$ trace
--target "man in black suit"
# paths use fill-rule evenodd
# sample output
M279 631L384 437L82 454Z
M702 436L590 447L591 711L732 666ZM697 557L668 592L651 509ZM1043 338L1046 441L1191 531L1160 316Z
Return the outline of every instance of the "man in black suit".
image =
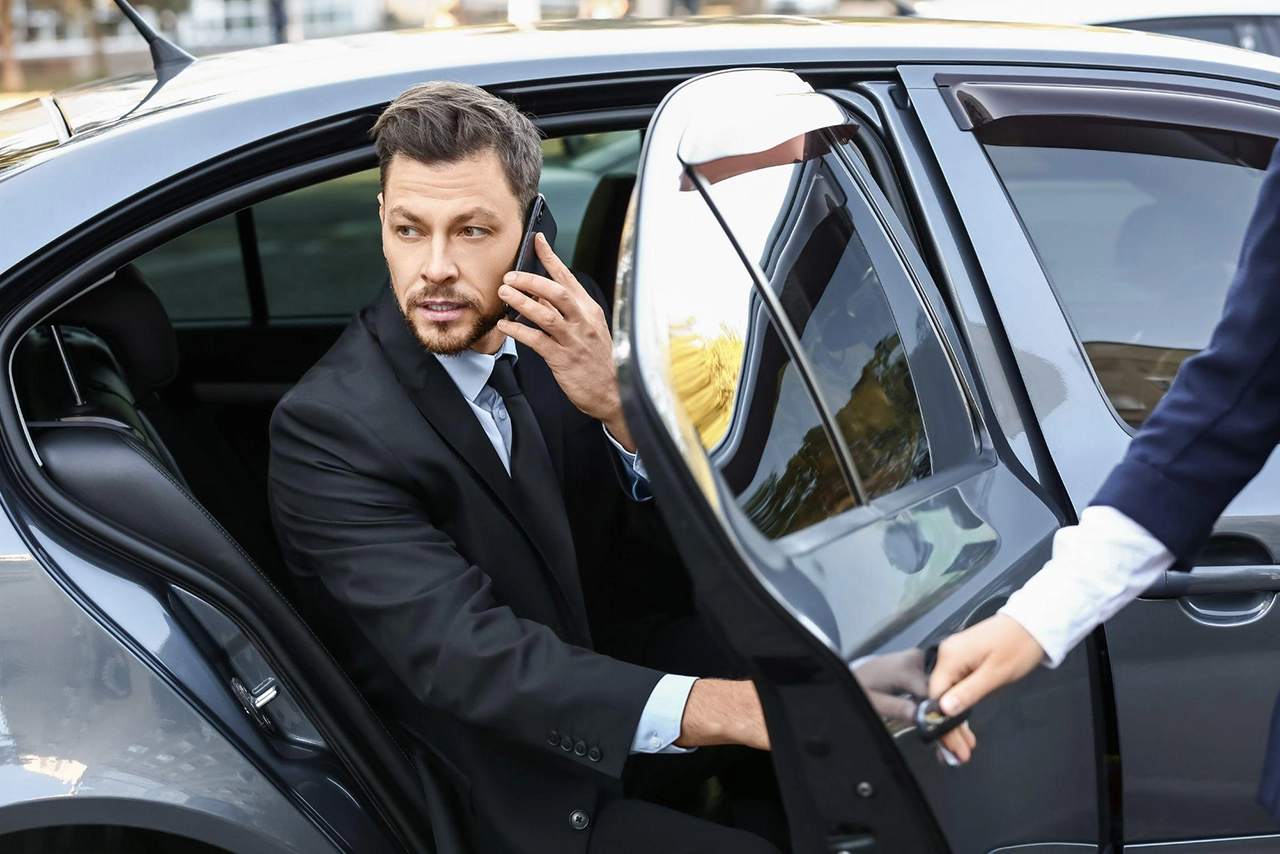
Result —
M619 503L647 495L647 483L621 410L610 337L602 307L541 240L536 248L551 278L510 271L539 180L542 152L537 130L512 105L471 86L431 82L407 91L386 110L374 128L382 174L379 218L392 287L355 318L332 349L281 402L272 418L270 481L273 515L285 556L313 619L321 620L358 685L456 789L467 832L478 850L532 852L661 851L777 851L759 837L621 796L619 784L630 754L676 752L714 743L769 748L759 701L750 681L693 679L618 660L596 651L583 592L586 577L608 582L621 557L609 552L618 531ZM537 324L536 328L504 319L504 302Z

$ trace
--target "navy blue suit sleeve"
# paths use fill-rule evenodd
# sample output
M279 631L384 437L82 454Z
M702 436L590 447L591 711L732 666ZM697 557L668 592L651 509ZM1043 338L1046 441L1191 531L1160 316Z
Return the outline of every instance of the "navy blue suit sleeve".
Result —
M1134 438L1123 461L1113 471L1092 503L1117 508L1144 527L1167 546L1182 566L1191 563L1227 505L1261 469L1280 440L1280 149L1278 145L1261 186L1256 208L1245 234L1238 268L1228 293L1223 314L1206 349L1183 364L1170 390Z

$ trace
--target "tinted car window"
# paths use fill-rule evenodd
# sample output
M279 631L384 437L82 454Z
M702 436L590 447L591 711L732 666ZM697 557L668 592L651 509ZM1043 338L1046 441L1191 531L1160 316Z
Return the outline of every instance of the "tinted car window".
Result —
M555 249L560 258L571 265L576 254L578 238L588 208L604 176L634 176L637 170L641 145L641 133L637 131L621 131L547 139L543 142L544 163L539 187L556 219L558 230Z
M710 186L711 197L745 252L766 274L800 340L827 408L832 412L870 499L887 494L931 473L929 448L905 348L882 285L847 207L856 193L835 153L829 151L798 163L790 162L756 169L719 180ZM826 148L821 134L810 134L809 154Z
M377 197L380 187L379 170L371 169L317 184L258 203L250 211L269 318L346 317L370 302L385 281L386 268L382 253ZM251 314L244 258L235 215L202 227L138 259L137 263L175 321L248 320ZM549 139L543 142L545 164L540 187L557 220L558 232L555 250L566 263L573 262L579 230L603 177L635 174L640 150L640 131L624 131Z
M645 255L645 263L664 288L652 296L668 335L671 377L678 397L704 449L738 503L760 532L773 539L791 534L856 506L811 399L754 290L750 274L702 196L690 188L683 192L654 194L651 204L660 205L664 231L661 251Z
M1215 132L1151 127L1032 121L996 123L982 134L986 150L1018 212L1048 276L1114 409L1130 426L1139 427L1169 387L1181 363L1206 345L1220 312L1274 140Z
M268 312L270 317L349 316L373 299L386 279L377 198L380 188L378 169L372 169L334 179L259 203L252 208Z
M238 319L248 318L250 312L247 284L236 219L230 216L212 222L176 238L136 260L135 264L159 297L171 319L178 322Z

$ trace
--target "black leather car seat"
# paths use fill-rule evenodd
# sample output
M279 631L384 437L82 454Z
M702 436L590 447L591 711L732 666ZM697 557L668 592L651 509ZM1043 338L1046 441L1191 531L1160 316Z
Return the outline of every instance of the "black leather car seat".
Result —
M113 428L114 442L127 438L150 456L177 485L196 499L256 561L277 585L288 588L262 493L213 422L174 385L179 373L178 348L174 331L165 309L135 267L129 266L65 306L22 340L14 361L18 397L32 434L43 434L52 426L89 425ZM59 473L50 467L50 473L57 482ZM169 400L183 400L177 407Z
M74 415L55 421L29 422L34 447L51 481L77 503L147 541L187 560L241 595L262 603L262 594L272 598L261 582L265 573L227 530L196 500L170 468L158 458L146 434L126 419L95 415ZM305 634L314 644L297 641L291 650L309 662L326 697L345 713L344 719L370 749L365 752L430 822L429 836L436 842L432 850L445 854L468 854L457 819L462 808L427 756L414 763L385 728L315 635L299 620L288 628L295 639ZM80 410L94 407L88 402Z

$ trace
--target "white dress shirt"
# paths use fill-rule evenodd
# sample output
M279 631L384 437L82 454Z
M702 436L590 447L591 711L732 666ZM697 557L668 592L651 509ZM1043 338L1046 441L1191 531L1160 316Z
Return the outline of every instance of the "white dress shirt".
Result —
M1083 511L1078 525L1062 528L1055 534L1051 560L1019 589L999 611L1017 621L1042 646L1047 667L1056 667L1076 644L1154 583L1174 562L1174 556L1160 541L1122 512L1109 506L1090 506Z
M469 405L510 476L511 423L502 398L487 384L497 358L510 355L513 362L519 358L514 339L506 337L497 353L490 355L469 349L455 356L436 356ZM666 674L657 683L643 709L631 747L631 753L688 753L673 743L679 737L685 704L696 677ZM629 476L631 497L639 502L651 498L646 471L637 453L627 452L605 428L605 435L620 455Z

